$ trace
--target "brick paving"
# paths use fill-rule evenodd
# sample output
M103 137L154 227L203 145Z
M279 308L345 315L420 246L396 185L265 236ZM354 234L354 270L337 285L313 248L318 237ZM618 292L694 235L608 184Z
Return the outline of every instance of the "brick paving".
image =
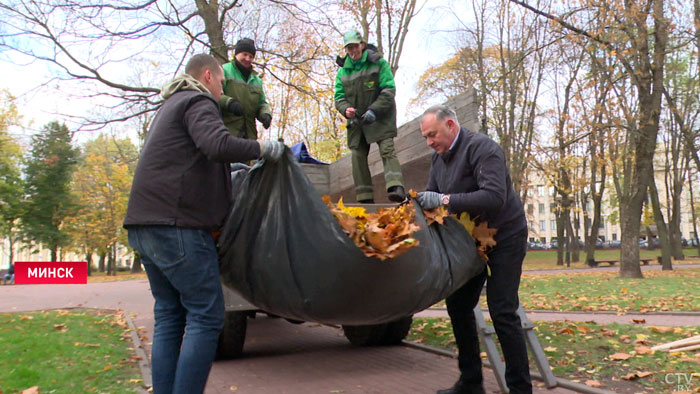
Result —
M274 394L340 393L347 394L407 394L434 393L437 389L449 387L458 376L456 360L404 346L359 348L351 346L338 328L312 323L292 324L283 319L260 317L249 321L244 357L229 361L217 361L213 366L205 394L241 393ZM132 280L81 285L24 285L0 286L0 312L10 312L75 307L120 309L128 312L137 326L145 326L146 346L150 343L153 325L152 300L147 280ZM490 393L498 393L498 387L491 369L484 369L485 388ZM535 388L536 393L564 394L573 392L559 388L548 390L540 386Z

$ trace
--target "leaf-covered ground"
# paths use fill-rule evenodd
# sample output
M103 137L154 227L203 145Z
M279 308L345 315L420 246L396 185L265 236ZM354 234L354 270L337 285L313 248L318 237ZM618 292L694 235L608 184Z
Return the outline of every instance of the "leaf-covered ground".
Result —
M619 278L617 272L574 273L547 275L523 275L520 288L520 300L526 310L562 310L635 312L670 311L700 311L700 269L684 269L672 271L645 271L643 279Z
M590 322L535 322L539 340L544 350L555 375L594 387L599 387L625 393L647 392L652 393L671 393L676 391L693 390L700 390L700 377L696 374L700 367L700 353L672 353L650 350L652 346L700 334L700 327L659 327L615 324L601 325ZM456 350L455 344L449 319L439 318L415 318L408 340L415 342ZM686 378L690 380L690 387L678 385ZM537 369L532 362L532 370Z
M0 393L16 393L37 385L41 393L67 394L82 393L135 393L142 382L133 352L127 325L122 316L86 310L67 311L57 310L27 313L0 313Z

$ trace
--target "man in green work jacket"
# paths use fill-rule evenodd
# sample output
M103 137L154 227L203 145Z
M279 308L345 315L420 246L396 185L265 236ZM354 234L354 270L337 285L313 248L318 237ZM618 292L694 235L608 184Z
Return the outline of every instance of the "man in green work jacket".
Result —
M231 134L237 137L255 140L257 139L257 130L255 122L256 118L260 121L265 129L269 128L272 120L271 111L264 94L261 79L253 69L252 65L256 52L254 41L248 38L242 38L235 44L235 55L233 61L223 65L225 80L223 86L224 93L221 97L220 104L222 109L224 122Z
M383 164L388 197L391 201L400 202L404 200L405 194L400 164L396 156L393 139L397 134L396 122L395 83L389 64L371 45L369 48L358 31L353 30L344 34L345 58L338 58L339 69L335 83L335 107L347 120L347 137L352 156L352 170L357 201L363 203L374 203L372 180L367 160L371 143L377 143Z

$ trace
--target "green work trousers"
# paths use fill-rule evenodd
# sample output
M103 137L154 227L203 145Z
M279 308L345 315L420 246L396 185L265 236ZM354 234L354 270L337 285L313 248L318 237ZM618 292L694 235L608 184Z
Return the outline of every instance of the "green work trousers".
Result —
M372 177L369 168L368 161L368 157L370 146L362 137L360 143L357 149L351 149L352 159L352 171L355 187L356 201L364 201L373 199ZM403 187L403 181L401 167L396 156L393 138L387 138L377 142L380 155L382 159L387 190L392 187L397 186Z

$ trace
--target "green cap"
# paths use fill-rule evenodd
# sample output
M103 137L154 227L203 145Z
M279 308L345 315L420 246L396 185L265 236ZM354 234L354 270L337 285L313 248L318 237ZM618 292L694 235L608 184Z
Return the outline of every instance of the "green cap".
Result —
M358 44L362 42L363 42L362 36L361 35L359 31L355 30L352 30L345 33L343 38L344 42L344 46L346 46L350 44Z

